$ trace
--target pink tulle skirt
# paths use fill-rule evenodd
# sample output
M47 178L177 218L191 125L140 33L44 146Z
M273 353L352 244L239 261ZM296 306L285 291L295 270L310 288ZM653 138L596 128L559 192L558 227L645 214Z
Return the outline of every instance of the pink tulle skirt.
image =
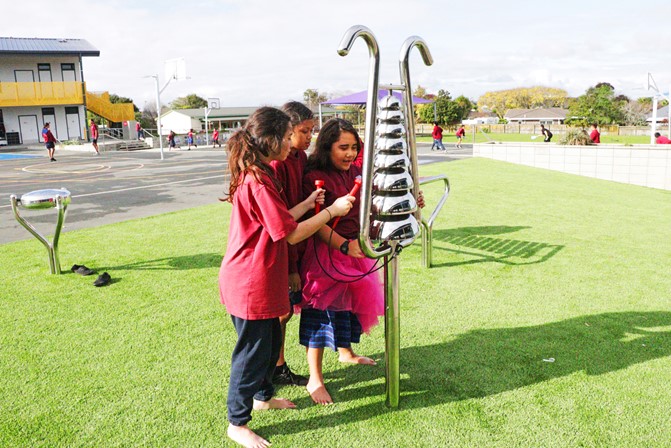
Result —
M368 273L377 261L366 258L355 258L342 254L338 249L329 249L326 244L317 238L312 238L308 243L301 264L301 277L303 288L303 302L297 306L296 312L300 312L300 307L309 307L323 310L340 311L349 311L355 314L362 326L363 331L367 333L378 323L378 316L384 315L384 298L382 277L379 271L373 272L361 278L361 274Z

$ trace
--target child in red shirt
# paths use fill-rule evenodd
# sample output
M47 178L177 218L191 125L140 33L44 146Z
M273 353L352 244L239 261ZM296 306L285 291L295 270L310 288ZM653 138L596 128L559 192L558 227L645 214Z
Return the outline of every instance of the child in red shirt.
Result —
M315 123L312 111L306 106L300 102L292 101L283 105L282 109L290 118L293 133L291 139L291 151L284 161L275 160L270 163L282 187L281 194L288 208L292 208L301 202L304 198L302 184L304 170L307 160L306 150L309 148ZM302 300L302 290L298 264L304 250L304 244L289 246L289 296L291 305L296 305ZM309 381L306 377L293 373L286 363L283 342L273 379L273 384L280 385L287 385L306 386ZM284 342L286 339L286 326L293 314L293 310L280 318Z
M600 143L600 133L597 128L597 124L595 123L590 126L592 130L590 134L590 138L593 143L598 144Z
M294 408L295 404L285 399L273 398L274 390L271 382L282 341L279 317L288 313L290 304L286 299L288 279L288 244L295 244L310 236L335 216L344 216L352 208L353 196L342 197L316 215L300 223L295 221L312 208L323 194L323 190L316 190L305 200L289 211L279 193L278 182L269 164L273 160L284 160L290 152L291 129L289 117L278 109L263 107L252 114L242 130L236 132L228 142L229 154L230 183L228 200L233 204L227 250L220 269L219 282L221 299L230 315L238 336L233 352L227 404L229 425L227 433L232 440L244 446L268 446L269 442L256 434L247 426L253 410Z

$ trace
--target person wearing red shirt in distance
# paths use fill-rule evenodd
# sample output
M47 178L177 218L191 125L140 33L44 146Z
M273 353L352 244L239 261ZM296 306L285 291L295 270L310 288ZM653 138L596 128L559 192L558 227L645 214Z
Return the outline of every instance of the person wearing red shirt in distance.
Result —
M212 141L213 145L212 146L214 149L215 145L218 145L218 147L221 147L221 144L219 140L219 131L216 127L213 131L212 137Z
M99 135L98 127L93 119L91 119L90 131L91 133L92 144L96 152L96 155L100 155L98 146L97 142Z
M56 139L50 130L50 123L46 122L43 128L41 133L51 162L56 162L56 159L54 157L55 149L55 145Z
M432 133L433 142L431 150L434 150L434 147L437 147L437 150L445 151L446 149L442 143L443 133L443 129L439 126L437 122L433 122L434 126Z
M305 151L309 148L315 123L312 111L306 106L300 102L292 101L283 105L281 109L290 117L293 134L291 138L291 151L284 161L274 160L270 162L282 187L281 194L288 208L294 207L303 200L302 180L307 158ZM286 326L293 314L293 305L297 305L302 299L302 290L298 264L306 245L302 244L289 246L289 297L292 307L288 314L280 317L280 323L282 327L283 340L286 341ZM287 385L306 386L309 381L306 377L293 373L287 365L284 354L284 342L283 342L272 382L277 385Z
M657 131L654 135L656 139L656 143L659 144L671 144L671 140L665 136L662 135L658 132Z
M344 216L352 207L353 197L348 195L340 198L317 214L299 223L295 221L323 199L323 190L319 189L312 192L308 198L289 211L279 192L279 184L269 163L273 160L285 160L290 151L291 133L290 119L283 111L269 107L262 107L252 114L243 128L235 133L228 142L230 183L227 200L232 203L232 208L227 249L219 274L219 285L221 300L231 317L238 339L233 350L227 404L229 425L226 433L234 442L247 447L266 447L271 444L248 428L252 410L296 408L288 399L273 398L274 391L272 379L282 340L279 317L288 314L290 305L287 296L288 272L288 244L295 244L309 237L335 216Z
M595 144L599 144L600 142L600 133L597 128L597 124L595 124L597 123L591 124L591 128L590 137L591 141Z

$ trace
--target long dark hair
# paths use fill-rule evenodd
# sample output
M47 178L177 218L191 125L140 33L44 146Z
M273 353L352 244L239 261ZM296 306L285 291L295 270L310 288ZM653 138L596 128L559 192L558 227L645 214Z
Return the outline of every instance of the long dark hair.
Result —
M335 169L331 160L331 149L333 144L337 142L340 137L341 133L346 132L353 134L359 144L361 141L357 132L353 125L349 121L339 118L332 118L324 124L320 131L315 144L315 149L312 154L308 157L306 168L306 172L313 170L321 170L325 171ZM359 151L362 149L359 146Z
M252 174L257 182L263 182L262 177L263 173L268 174L274 185L279 191L280 185L271 167L261 160L261 156L268 157L272 154L278 154L281 150L282 142L286 133L289 129L291 119L285 113L278 109L270 107L263 107L258 109L250 116L243 129L236 131L228 140L230 183L227 200L232 202L235 191L243 183L245 174Z

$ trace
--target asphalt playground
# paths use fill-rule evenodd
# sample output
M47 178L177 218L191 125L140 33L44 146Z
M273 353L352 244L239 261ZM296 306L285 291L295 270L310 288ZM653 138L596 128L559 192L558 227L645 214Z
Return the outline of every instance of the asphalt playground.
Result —
M21 149L11 152L0 149L0 207L0 244L33 238L15 219L10 204L10 194L18 196L35 190L65 188L71 192L71 198L62 232L69 231L155 215L218 202L225 189L227 165L227 155L223 149L202 149L194 150L164 151L164 161L157 150L102 152L99 157L92 152L61 150L55 153L56 162L49 162L45 150ZM472 156L472 145L466 145L460 150L448 145L446 152L432 152L429 143L418 143L419 164L456 160ZM19 213L45 235L52 235L57 216L54 210L24 210L19 207Z

